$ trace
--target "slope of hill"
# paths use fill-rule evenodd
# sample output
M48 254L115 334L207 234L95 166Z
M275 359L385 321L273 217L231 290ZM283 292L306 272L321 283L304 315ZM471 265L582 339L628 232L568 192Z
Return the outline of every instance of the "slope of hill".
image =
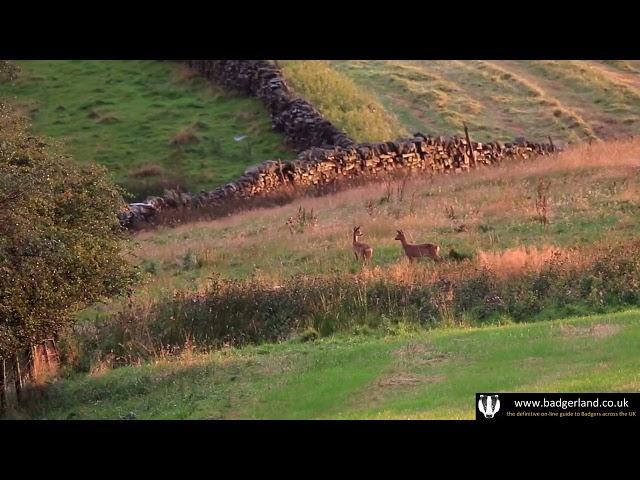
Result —
M640 62L630 61L365 61L284 61L279 63L294 91L310 100L325 116L357 141L387 141L414 132L449 135L461 133L462 123L466 122L475 141L510 140L521 135L533 141L547 141L548 135L561 142L624 137L636 132L640 118ZM247 98L213 87L182 66L169 62L139 61L21 61L22 75L16 84L0 86L0 95L22 104L33 116L35 133L64 140L70 153L80 161L95 160L109 167L117 181L140 198L179 185L193 191L211 189L241 175L245 168L268 159L288 159L296 157L272 129L266 111L257 99Z
M517 162L470 173L369 186L321 198L307 198L288 206L245 212L229 218L140 233L132 261L141 264L148 281L131 296L84 312L78 327L61 341L69 375L43 388L15 417L55 418L473 418L473 395L478 391L626 391L638 389L638 311L607 313L639 306L640 257L637 241L640 223L639 142L630 140L575 147L555 158ZM404 228L413 241L434 241L443 247L444 261L409 265L394 237L396 228ZM352 227L360 224L374 250L374 265L364 269L354 261L349 237ZM574 314L600 313L598 317L567 319ZM230 348L237 341L257 345ZM540 191L548 207L540 211Z
M146 282L131 295L81 312L78 325L59 341L66 366L62 379L34 391L44 393L14 415L41 418L472 418L474 393L481 390L627 391L637 389L640 288L640 140L627 139L574 146L556 156L510 161L462 175L425 175L364 186L319 198L302 198L288 205L139 233L130 259L145 271ZM367 84L389 107L397 108L402 122L416 121L422 133L455 133L464 120L475 139L551 134L556 139L605 137L617 128L611 119L635 120L635 62L595 62L589 80L580 76L583 63L475 62L437 62L437 75L423 62L398 62L398 69L384 70L396 62L350 62L332 65L360 83L372 72ZM86 78L69 62L67 79L77 73L80 101L55 74L37 77L26 62L24 79L10 89L51 136L68 135L71 150L75 133L84 131L75 148L91 153L100 134L93 129L112 128L114 145L133 145L141 133L125 127L127 116L115 108L127 101L147 113L145 90L153 81L140 79L134 95L116 81L138 75L105 73L101 64ZM156 116L180 121L154 127L155 147L180 151L179 157L207 144L206 121L181 116L223 108L210 130L235 135L227 127L240 102L256 103L210 89L177 65L140 62L138 70L153 69L189 86L151 89L167 102ZM443 261L409 264L394 234L402 228L412 243L435 242L442 247ZM354 260L350 234L360 224L374 250L373 264L364 267ZM203 165L181 165L169 154L164 165L144 160L139 168L193 174L194 186ZM258 106L255 114L231 125L269 125ZM110 156L122 183L141 180ZM392 83L407 86L406 98L396 95L402 88L381 89L389 74L400 75ZM47 91L67 92L57 98L43 92L34 82L55 82ZM86 95L109 90L109 96L87 101ZM115 88L92 84L96 75ZM144 115L131 122L143 129ZM39 105L24 101L42 95ZM584 314L600 316L576 319L568 317ZM203 109L188 104L196 102L208 105ZM188 125L176 135L178 125Z
M377 97L390 115L396 117L401 127L408 131L436 135L449 135L461 132L463 122L467 123L474 139L485 142L494 140L509 141L521 135L533 141L544 141L549 135L565 142L624 137L637 132L640 119L640 61L378 61L366 60L361 61L332 61L331 66L354 81L362 89ZM327 92L324 110L322 99L315 100L327 117L350 134L358 132L332 111L332 92ZM294 83L304 75L289 72ZM381 142L388 138L373 138Z
M611 315L569 319L550 322L471 329L447 329L428 332L392 330L375 334L340 336L309 342L294 341L236 349L226 349L206 355L198 355L188 351L172 361L160 360L151 364L95 373L91 376L78 376L50 386L44 398L36 399L24 410L13 414L13 418L69 419L471 419L475 416L475 394L480 391L513 392L636 392L640 387L640 356L637 346L640 341L640 310Z
M330 62L313 60L303 61L289 61L278 62L289 85L299 95L311 102L324 116L346 132L351 138L358 142L391 141L409 134L399 123L396 117L385 109L376 96L346 75L331 67Z
M212 86L181 65L170 62L142 61L20 61L21 74L16 84L0 84L0 95L22 106L32 114L34 133L63 141L67 150L78 161L94 160L108 167L118 182L140 198L179 185L191 191L213 188L241 175L246 167L272 158L293 159L296 154L282 144L282 136L272 131L269 115L259 100L238 95Z
M147 281L131 297L85 311L71 346L73 362L87 371L103 361L121 363L151 358L169 344L179 346L187 339L203 349L244 338L257 342L312 327L323 335L361 325L376 327L386 318L431 326L459 322L470 324L552 318L568 314L599 312L635 304L632 281L638 253L632 243L640 233L639 141L621 141L574 148L556 158L522 161L460 175L445 175L364 187L319 198L305 198L286 206L244 212L225 218L142 232L136 236L138 246L132 259L146 272ZM441 246L445 262L408 265L395 231L402 228L412 243L433 242ZM373 264L363 269L355 260L350 246L353 226L360 225L374 251ZM629 263L612 276L606 273L622 259ZM544 293L533 297L527 291L545 284ZM450 296L440 297L442 286L452 289ZM493 294L501 296L497 305L486 299Z
M463 251L500 251L519 247L553 245L564 247L583 246L607 240L631 239L640 234L640 179L636 173L640 165L640 142L634 140L579 146L557 156L507 163L499 167L489 167L459 175L418 176L405 182L399 180L366 186L319 198L304 198L281 207L248 211L228 218L139 233L136 238L140 244L139 259L147 262L157 276L177 279L183 266L182 257L190 256L199 259L199 267L188 274L205 278L213 272L235 279L249 278L257 271L276 282L296 274L329 274L335 271L357 271L350 248L350 232L354 225L362 225L367 241L376 246L374 266L388 268L403 260L399 243L393 239L396 228L405 228L413 241L428 240ZM536 208L540 177L550 182L542 193L548 198L548 225L540 222Z

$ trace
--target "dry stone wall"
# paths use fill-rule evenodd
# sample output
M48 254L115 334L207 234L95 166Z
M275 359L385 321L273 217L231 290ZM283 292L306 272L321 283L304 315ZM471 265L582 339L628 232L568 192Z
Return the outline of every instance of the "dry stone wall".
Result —
M283 133L288 144L299 151L314 147L332 148L336 146L347 147L354 145L354 141L325 118L307 101L293 94L278 67L264 60L187 60L188 65L209 80L248 95L260 98L265 104L270 112L274 129Z
M327 186L337 186L400 174L461 173L481 166L497 164L506 159L526 159L555 153L558 149L551 143L532 143L520 138L516 143L492 142L488 143L470 142L460 137L434 137L418 134L409 139L371 144L356 144L321 116L308 102L294 97L287 86L278 68L264 61L225 61L199 60L188 63L210 79L263 99L272 113L275 128L282 130L291 144L304 148L293 161L279 161L269 160L247 169L239 179L210 191L204 191L197 194L169 191L162 197L152 197L146 200L158 212L179 208L205 208L215 216L216 211L226 214L232 209L246 208L251 205L250 199L263 199L277 195L284 191L302 195L314 191L325 191ZM145 210L137 205L122 222L128 225Z

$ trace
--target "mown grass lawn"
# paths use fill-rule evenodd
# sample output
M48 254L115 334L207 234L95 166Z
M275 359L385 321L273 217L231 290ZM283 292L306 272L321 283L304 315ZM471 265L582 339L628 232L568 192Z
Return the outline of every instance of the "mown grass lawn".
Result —
M640 309L620 313L543 322L469 329L441 329L429 331L402 331L391 327L374 333L344 334L308 342L295 341L220 351L206 355L186 355L177 360L121 368L94 375L77 375L49 386L45 398L34 402L29 409L12 416L54 419L273 419L473 419L475 393L481 391L504 392L631 392L640 389Z

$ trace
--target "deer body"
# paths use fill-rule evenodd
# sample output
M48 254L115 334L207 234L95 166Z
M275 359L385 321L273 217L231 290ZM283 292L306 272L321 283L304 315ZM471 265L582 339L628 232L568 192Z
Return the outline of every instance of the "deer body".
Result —
M415 244L415 245L407 243L404 233L400 230L398 230L395 240L400 240L405 253L409 260L411 262L422 257L427 257L431 258L435 261L439 261L442 259L439 255L440 247L434 244Z
M373 249L368 245L364 243L358 241L358 238L364 235L361 231L359 226L353 229L353 236L352 247L357 260L361 260L366 263L370 260L373 254Z

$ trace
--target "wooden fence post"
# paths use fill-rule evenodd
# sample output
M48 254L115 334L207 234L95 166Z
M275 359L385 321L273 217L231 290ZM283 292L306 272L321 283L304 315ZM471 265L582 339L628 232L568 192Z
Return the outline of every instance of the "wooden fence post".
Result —
M29 349L27 353L27 374L30 382L35 383L37 374L36 370L37 362L37 345L32 345Z
M473 163L474 169L477 165L476 164L475 154L473 150L466 123L463 122L463 123L466 139L468 146L470 157Z
M6 361L4 357L0 363L0 415L4 414L6 410Z
M17 352L13 357L14 382L17 402L20 403L22 396L22 385L23 387L22 376L20 366L20 358Z

